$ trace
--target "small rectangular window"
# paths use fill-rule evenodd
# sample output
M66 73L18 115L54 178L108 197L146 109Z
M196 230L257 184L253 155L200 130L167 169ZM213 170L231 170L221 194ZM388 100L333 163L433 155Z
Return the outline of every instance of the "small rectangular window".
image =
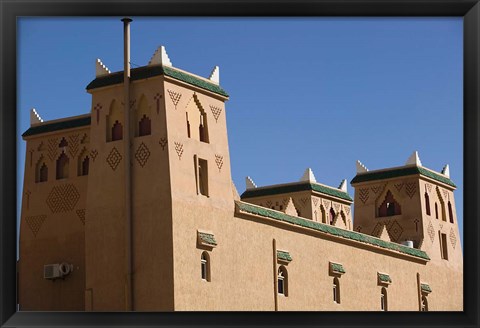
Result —
M440 233L440 243L441 253L442 259L448 260L447 238L446 234Z

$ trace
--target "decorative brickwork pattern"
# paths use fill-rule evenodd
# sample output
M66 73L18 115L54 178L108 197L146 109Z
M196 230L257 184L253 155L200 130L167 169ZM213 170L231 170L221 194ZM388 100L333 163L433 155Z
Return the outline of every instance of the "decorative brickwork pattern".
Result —
M217 122L220 115L222 111L222 109L221 108L210 105L211 110L214 117L216 121Z
M46 200L46 202L50 209L54 213L65 212L73 210L80 197L80 195L76 187L72 184L66 184L53 187Z
M215 155L215 161L217 166L219 170L219 173L223 165L223 156L217 155Z
M416 219L413 221L415 225L415 229L418 233L418 227L419 219Z
M166 137L164 137L160 139L159 143L162 148L162 150L164 150L166 145L167 145L168 141Z
M284 207L286 207L289 201L289 198L284 198L282 202Z
M374 227L371 233L372 236L379 237L380 234L383 226L383 224L379 223L377 223Z
M38 145L37 151L45 151L45 146L43 141L41 143L40 141L39 147Z
M135 157L138 162L141 166L141 167L145 167L144 166L148 160L149 156L150 156L150 152L147 146L142 142L138 148L135 154Z
M456 245L456 241L457 241L456 235L453 229L454 228L451 228L449 236L451 243L453 248L455 249Z
M344 205L343 208L346 214L349 215L350 215L350 210L351 212L350 206L348 206Z
M323 204L326 210L327 209L330 207L331 202L327 200L325 200L324 199Z
M431 222L430 221L427 228L427 232L429 236L432 243L434 242L435 232L434 228Z
M320 200L316 197L312 197L312 201L313 201L315 207L319 206L318 205L318 201Z
M335 209L335 212L338 213L340 208L340 204L334 203L334 205L333 205Z
M47 216L45 215L36 215L38 216L33 216L25 217L25 220L30 229L34 235L36 237Z
M369 189L367 188L362 188L364 189L359 189L359 199L365 204L369 197Z
M84 226L85 224L85 209L78 209L80 210L76 210L76 213L79 218Z
M175 92L171 90L167 90L167 91L169 94L170 98L172 101L176 109L180 99L182 95L179 93Z
M156 108L157 114L159 114L160 100L162 97L163 96L159 93L157 93L154 97L155 102L156 100Z
M26 202L26 208L29 209L29 205L30 197L31 193L30 190L28 190L24 193Z
M77 134L73 134L75 135L71 135L68 137L69 141L69 146L68 150L72 157L72 158L76 156L78 152L79 148L80 140L80 136Z
M359 226L356 227L355 231L360 232L362 231L363 227L359 225Z
M114 147L109 154L106 159L107 162L112 169L112 170L116 170L122 159L122 157L118 150Z
M394 185L398 192L400 192L402 189L404 185L404 183L396 183L398 184L394 184Z
M179 142L174 142L175 146L175 149L179 158L180 161L181 159L181 157L183 153L183 144Z
M444 200L447 200L448 198L448 191L443 189L442 188L443 197L444 195Z
M378 186L371 187L371 189L376 195L379 191L383 190L382 186L380 185Z
M401 236L404 230L403 229L401 225L395 220L387 227L387 231L392 241L397 242Z
M271 208L273 204L272 201L268 200L266 203L266 206L269 208Z
M95 149L92 149L90 152L90 157L91 157L94 162L96 157L97 157L98 153L99 152Z
M426 183L426 186L428 193L431 193L432 187L432 185L428 183Z
M303 197L305 198L300 198L301 206L304 207L305 207L308 201L308 198L307 198Z
M415 194L417 190L416 184L415 182L405 183L405 191L410 198L412 198Z
M52 139L48 139L48 155L51 161L55 160L57 156L58 144L57 139L55 138L50 138Z

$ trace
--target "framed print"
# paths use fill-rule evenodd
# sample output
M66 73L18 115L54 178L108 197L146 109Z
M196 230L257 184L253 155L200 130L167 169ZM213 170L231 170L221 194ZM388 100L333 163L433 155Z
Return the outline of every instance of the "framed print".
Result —
M233 3L228 1L119 3L101 2L93 7L86 2L36 3L2 3L2 158L1 165L2 252L1 327L59 326L292 325L334 326L339 325L476 325L478 302L478 249L475 245L478 210L479 10L477 1L447 2L433 1L403 1L353 2L338 1Z

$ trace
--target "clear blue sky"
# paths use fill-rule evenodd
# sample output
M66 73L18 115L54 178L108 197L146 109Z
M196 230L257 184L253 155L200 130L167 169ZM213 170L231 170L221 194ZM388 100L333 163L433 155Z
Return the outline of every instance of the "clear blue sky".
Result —
M403 165L414 150L418 150L424 166L439 171L448 162L452 179L458 186L455 196L463 245L463 72L463 22L460 18L133 18L131 33L131 60L134 67L146 65L157 47L164 44L174 66L208 78L213 67L219 64L221 85L231 95L226 107L233 180L240 194L245 190L244 177L250 175L258 186L297 181L307 167L312 167L318 182L337 187L345 177L349 182L355 175L355 162L357 158L371 170ZM18 25L18 136L29 128L29 109L35 107L45 121L85 113L91 111L91 99L84 87L95 77L95 60L99 57L112 72L123 70L123 22L116 18L20 18ZM21 199L25 153L25 143L18 138L18 199ZM349 192L353 197L353 189L349 184Z

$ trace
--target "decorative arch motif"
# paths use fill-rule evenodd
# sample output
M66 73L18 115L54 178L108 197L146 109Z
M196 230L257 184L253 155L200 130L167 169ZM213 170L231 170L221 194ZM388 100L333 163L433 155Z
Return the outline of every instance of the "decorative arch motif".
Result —
M48 168L45 162L43 155L42 155L38 161L37 161L35 169L35 181L36 183L48 181Z
M56 179L63 179L68 178L69 174L69 159L67 155L62 151L56 162Z
M390 190L388 190L386 194L383 202L378 208L378 217L384 217L389 216L400 215L401 213L401 208L400 204L396 201L392 194Z
M440 201L440 214L441 218L443 221L447 221L446 211L445 209L446 205L443 197L439 187L437 185L436 189L439 201Z
M151 133L151 114L150 107L148 104L147 99L143 94L140 98L138 105L135 110L135 137L150 135Z
M200 102L197 95L194 93L187 105L186 108L187 131L188 137L199 141L209 143L209 136L207 114L204 108Z
M89 171L89 169L90 159L89 154L86 148L83 148L83 149L78 158L77 169L78 176L83 176L88 175Z
M109 142L123 139L123 108L117 100L113 99L109 107L109 110L107 115L106 124L106 141Z

